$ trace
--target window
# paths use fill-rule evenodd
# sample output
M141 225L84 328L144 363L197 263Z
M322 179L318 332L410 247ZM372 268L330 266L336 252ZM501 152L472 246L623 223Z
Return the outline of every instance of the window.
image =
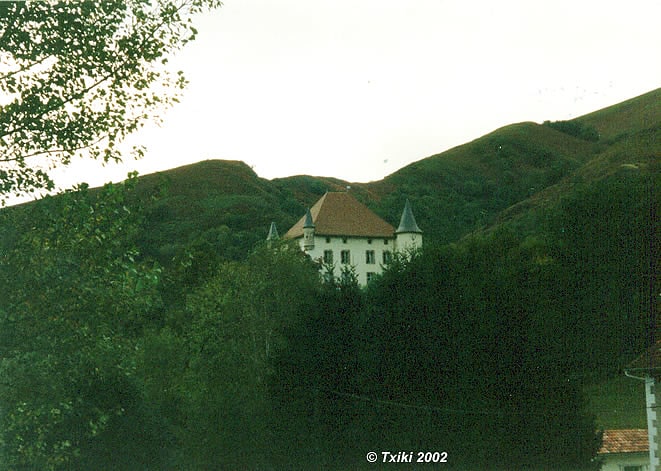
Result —
M341 253L341 263L344 264L350 264L350 251L348 250L342 250Z
M389 240L388 239L384 239L384 245L388 245L389 244Z
M371 246L372 242L372 239L368 239L367 241L369 245L370 244Z
M324 263L328 264L332 264L333 262L333 251L331 250L325 250L324 253L323 260L324 258Z
M382 256L382 263L385 265L391 262L392 258L392 255L390 251L386 250L384 250Z
M330 237L326 237L326 243L330 243L331 242L331 238Z
M642 465L626 465L622 467L622 471L643 471L643 469L644 469Z
M366 263L369 264L375 264L375 251L373 250L367 250L366 253Z
M367 283L369 283L375 279L376 275L376 273L372 272L368 272L367 275Z
M347 243L347 238L345 237L346 238L342 238L342 242L345 244Z

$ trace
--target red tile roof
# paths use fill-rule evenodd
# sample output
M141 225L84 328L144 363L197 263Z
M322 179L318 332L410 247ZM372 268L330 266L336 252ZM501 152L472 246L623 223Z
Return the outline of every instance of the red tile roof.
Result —
M611 453L628 453L649 452L648 437L648 431L645 429L622 429L620 430L605 430L603 434L603 440L602 445L598 453L602 454Z
M383 237L394 237L395 228L379 217L348 192L327 192L310 210L315 227L315 234L325 236ZM288 238L297 238L303 236L304 215L283 237Z

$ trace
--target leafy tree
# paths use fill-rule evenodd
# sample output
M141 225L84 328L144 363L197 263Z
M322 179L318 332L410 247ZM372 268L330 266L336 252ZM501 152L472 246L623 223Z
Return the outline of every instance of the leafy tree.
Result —
M187 298L186 322L179 330L187 349L188 365L182 376L183 404L182 441L189 464L199 469L216 469L220 466L236 469L256 469L268 464L273 432L270 426L271 405L268 393L269 380L274 373L272 359L277 353L289 347L284 334L287 327L312 308L319 282L319 275L313 263L301 253L297 246L284 243L275 247L260 246L245 262L225 262L214 276Z
M659 290L654 271L655 255L659 251L654 225L654 212L661 202L657 193L653 191L655 181L643 175L623 179L619 174L589 185L577 185L574 192L564 197L550 220L549 228L552 244L549 254L557 263L555 282L549 287L557 293L556 301L573 321L570 330L570 346L574 350L577 369L611 372L618 371L640 351L644 350L647 333L653 330L655 312L653 296Z
M568 354L562 350L561 313L547 309L551 304L546 285L552 280L539 255L541 248L535 245L523 246L514 234L504 231L483 238L473 237L460 245L441 248L425 247L424 256L415 258L409 263L395 263L370 287L368 301L372 336L369 341L373 359L368 362L372 377L363 394L387 403L381 418L392 430L396 430L395 442L430 448L441 445L452 454L454 464L470 469L589 469L598 443L594 425L585 412L579 383L570 380Z
M280 350L272 361L274 370L269 387L273 410L273 422L277 431L276 445L273 449L272 460L284 469L306 469L317 466L341 469L362 462L365 429L368 425L359 403L347 397L361 390L360 385L363 381L361 351L362 342L361 337L364 308L364 298L352 269L343 269L340 277L327 279L308 310L287 328L287 349ZM299 444L292 448L291 443ZM358 446L359 454L354 453Z
M54 186L45 169L69 163L74 156L82 155L116 161L122 159L117 144L164 108L177 101L178 92L187 84L181 72L174 75L166 70L167 57L196 36L190 17L208 7L219 6L218 0L171 0L159 2L144 0L127 1L115 0L102 2L3 2L0 6L0 93L3 97L0 107L0 195L28 192ZM143 149L135 148L134 152L139 156Z
M2 213L2 226L15 225L23 230L10 245L5 246L0 257L0 388L0 453L5 469L144 469L149 469L167 457L159 445L166 442L162 428L155 425L153 415L142 398L140 382L136 374L136 353L141 335L160 310L159 283L160 269L141 258L133 243L139 226L137 213L128 209L126 199L132 180L125 185L108 185L95 194L83 187L14 211L10 207ZM123 449L121 454L110 453L114 449Z
M544 121L544 125L556 130L580 139L593 142L597 142L600 138L599 132L592 126L588 125L576 120L572 120L568 121Z

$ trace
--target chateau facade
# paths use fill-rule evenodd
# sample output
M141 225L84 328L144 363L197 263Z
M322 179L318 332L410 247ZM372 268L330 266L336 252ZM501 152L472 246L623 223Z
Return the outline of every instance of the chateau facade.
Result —
M404 252L422 247L422 233L415 220L409 201L407 200L397 229L379 217L348 192L328 192L317 201L296 224L287 231L283 238L296 240L303 251L338 278L341 274L344 268L352 268L357 276L359 284L364 286L374 277L381 273L395 252Z

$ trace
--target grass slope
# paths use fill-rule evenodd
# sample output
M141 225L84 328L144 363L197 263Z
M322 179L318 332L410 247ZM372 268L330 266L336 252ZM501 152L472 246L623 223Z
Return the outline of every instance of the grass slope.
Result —
M627 133L635 133L655 126L659 124L661 113L661 88L609 107L580 117L574 121L595 127L599 133L602 141L609 141L616 140Z
M517 219L522 228L533 232L542 212L571 191L575 183L601 179L608 175L621 175L625 179L637 173L651 179L660 153L661 89L576 119L580 123L597 128L602 137L598 142L589 142L540 124L528 122L506 126L473 141L408 165L380 181L365 183L352 183L333 178L302 175L272 180L261 179L245 163L233 161L207 161L141 177L143 195L160 192L159 185L165 185L165 196L149 204L150 209L145 246L154 248L163 261L180 247L202 237L214 239L217 250L226 251L228 245L240 245L231 256L237 258L265 236L271 221L275 221L282 234L326 191L344 191L349 185L352 193L390 223L397 225L406 197L412 201L415 214L428 240L442 243L453 242L472 232Z
M649 128L621 133L618 139L613 141L608 145L600 144L598 152L582 165L566 177L502 211L488 229L492 230L505 225L517 225L522 232L533 232L542 217L557 206L563 198L567 198L579 186L585 186L608 180L620 184L627 185L633 188L641 185L647 187L651 198L648 204L654 205L654 188L659 187L659 165L661 154L661 109ZM613 117L609 110L605 115ZM597 121L598 115L594 115L594 120Z
M402 205L404 198L409 197L414 204L416 216L423 222L428 236L442 243L456 241L466 234L493 222L497 214L509 207L556 183L570 174L591 158L597 149L595 144L575 138L538 124L527 122L504 127L471 142L414 163L391 175L382 181L370 184L370 191L380 195L380 200L373 205L376 210L393 217Z
M576 119L579 123L596 128L602 137L596 142L586 141L544 125L528 122L506 126L473 141L411 164L380 181L362 184L324 177L296 176L269 181L258 177L248 165L235 161L207 161L141 177L136 197L147 213L141 244L143 252L169 265L188 251L200 260L191 270L191 283L221 260L243 258L257 243L265 238L271 221L275 221L282 235L325 191L343 191L349 184L354 194L390 223L396 226L406 197L412 201L417 220L427 239L441 243L456 242L468 234L507 226L522 238L543 232L548 216L565 201L597 185L607 191L610 187L652 190L659 185L658 163L661 152L661 93L661 89ZM640 415L641 391L636 381L617 377L587 386L591 409L597 417L597 423L605 428L644 426ZM649 201L651 211L658 202L657 196Z
M271 221L277 221L285 225L294 223L296 214L300 213L303 209L296 199L267 180L259 178L244 162L211 160L141 177L138 187L138 198L147 202L147 218L143 250L157 257L161 262L166 263L186 246L204 242L216 253L224 254L222 258L236 259L244 257L256 242L265 238ZM147 195L160 195L151 201Z

